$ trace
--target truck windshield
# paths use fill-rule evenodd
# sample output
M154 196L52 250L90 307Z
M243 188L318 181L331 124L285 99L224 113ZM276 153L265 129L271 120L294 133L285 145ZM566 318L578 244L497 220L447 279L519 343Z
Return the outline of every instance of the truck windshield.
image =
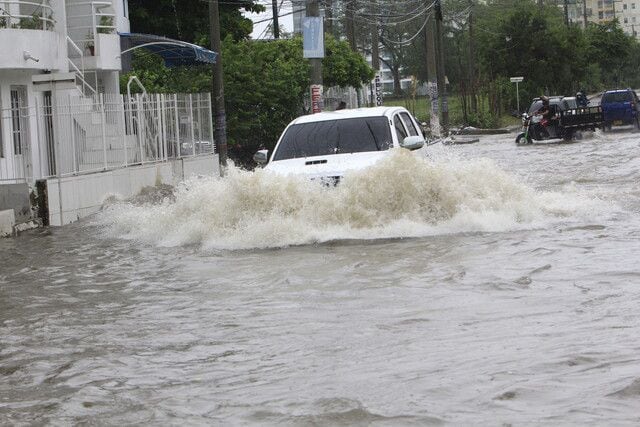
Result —
M392 139L387 117L363 117L358 118L313 122L293 125L288 128L282 139L274 156L273 161L295 158L346 153L379 151L388 150L392 145Z
M615 92L605 93L602 98L601 103L615 103L628 102L632 101L631 93L627 91L622 92Z

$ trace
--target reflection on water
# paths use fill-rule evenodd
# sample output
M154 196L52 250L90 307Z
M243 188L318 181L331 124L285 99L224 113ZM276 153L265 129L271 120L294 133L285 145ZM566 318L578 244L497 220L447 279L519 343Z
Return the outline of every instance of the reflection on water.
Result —
M640 379L638 314L640 271L630 260L640 249L637 134L602 134L576 144L517 147L509 137L486 137L477 145L434 148L428 162L401 152L371 172L350 176L335 190L265 174L236 172L224 181L191 181L162 203L116 203L92 220L62 228L38 230L0 241L0 425L60 424L333 425L548 424L629 424L637 421L638 383Z

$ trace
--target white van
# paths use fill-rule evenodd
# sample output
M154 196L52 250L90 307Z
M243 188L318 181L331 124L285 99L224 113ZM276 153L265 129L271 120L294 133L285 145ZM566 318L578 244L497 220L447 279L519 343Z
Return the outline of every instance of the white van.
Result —
M339 180L346 171L362 169L372 165L389 154L389 148L400 147L411 150L421 149L426 143L420 126L408 111L401 107L376 107L348 110L342 110L302 116L291 122L280 137L270 158L267 150L260 150L253 157L257 163L266 164L265 169L281 174L298 174L312 178Z

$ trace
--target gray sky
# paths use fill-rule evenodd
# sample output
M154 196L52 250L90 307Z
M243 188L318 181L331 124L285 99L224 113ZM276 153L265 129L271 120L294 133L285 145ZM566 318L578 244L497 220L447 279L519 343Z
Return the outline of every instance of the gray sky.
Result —
M272 0L258 0L258 3L262 4L267 10L263 13L258 14L248 13L244 15L254 21L254 30L251 37L255 39L265 38L266 29L273 17L272 8ZM280 23L281 28L284 27L286 31L290 32L293 31L293 21L291 13L292 7L290 0L278 0L279 7ZM268 21L256 23L257 22L266 20L270 20ZM286 14L286 16L280 16Z

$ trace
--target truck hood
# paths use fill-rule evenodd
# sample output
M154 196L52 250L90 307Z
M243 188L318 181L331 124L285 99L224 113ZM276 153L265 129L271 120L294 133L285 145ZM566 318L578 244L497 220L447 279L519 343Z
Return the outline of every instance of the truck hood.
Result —
M360 170L373 165L381 159L390 155L390 151L386 151L365 152L328 155L273 161L267 164L264 169L283 175L301 175L313 179L326 177L331 178L342 177L346 172Z

